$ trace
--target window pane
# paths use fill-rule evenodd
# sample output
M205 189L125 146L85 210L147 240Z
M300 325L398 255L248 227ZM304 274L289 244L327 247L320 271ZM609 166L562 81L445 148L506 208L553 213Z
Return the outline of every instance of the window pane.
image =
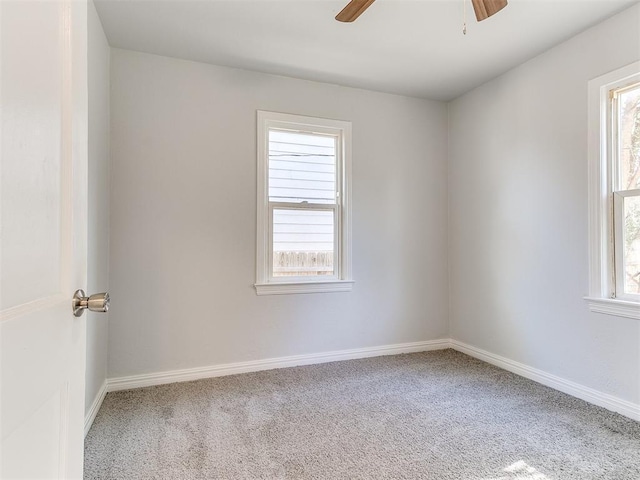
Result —
M334 275L334 212L322 210L292 209L273 209L273 276L301 276Z
M619 95L618 105L619 105L618 121L619 127L619 169L620 181L619 190L627 190L640 188L640 85L637 85L630 89L622 90Z
M625 197L624 202L624 241L623 245L624 251L624 271L625 275L624 286L625 293L640 294L640 195L633 197Z
M336 202L336 138L332 136L283 131L271 129L269 133L269 201L276 202L302 202L332 204Z

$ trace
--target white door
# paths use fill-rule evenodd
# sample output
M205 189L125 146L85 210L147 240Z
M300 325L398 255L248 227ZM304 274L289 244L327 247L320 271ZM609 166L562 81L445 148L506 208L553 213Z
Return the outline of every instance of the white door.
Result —
M0 431L0 476L4 479L82 478L85 350L85 316L77 318L72 315L71 301L74 289L86 287L87 187L87 8L85 0L0 0L1 77L0 248Z

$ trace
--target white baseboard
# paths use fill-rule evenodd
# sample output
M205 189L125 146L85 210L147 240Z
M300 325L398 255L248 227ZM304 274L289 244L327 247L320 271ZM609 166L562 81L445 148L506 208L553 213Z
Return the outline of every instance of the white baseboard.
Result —
M85 436L88 431L107 392L123 390L230 375L289 367L404 353L411 353L451 348L506 370L591 403L621 414L635 420L640 421L640 405L613 396L511 360L453 339L435 340L391 345L266 359L177 370L122 377L108 379L96 398L85 420Z
M244 373L289 367L363 358L406 353L411 353L451 348L449 339L435 340L337 351L274 358L185 369L115 378L107 379L107 392L116 391L186 381Z
M89 431L102 404L107 393L107 387L109 381L105 380L102 385L95 398L89 410L85 415L84 434L85 438Z
M453 339L450 342L452 348L463 353L524 377L606 409L616 412L635 420L640 421L640 405L616 397L542 371L483 350Z

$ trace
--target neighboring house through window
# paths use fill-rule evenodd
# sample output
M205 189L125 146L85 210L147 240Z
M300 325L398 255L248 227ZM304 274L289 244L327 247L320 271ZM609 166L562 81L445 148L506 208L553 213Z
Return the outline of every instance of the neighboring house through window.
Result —
M593 80L589 84L589 140L590 278L590 293L587 299L592 311L640 319L640 61L629 66Z
M344 291L351 289L350 188L351 122L259 111L257 117L258 129L257 252L256 290L259 295L268 294L302 293Z

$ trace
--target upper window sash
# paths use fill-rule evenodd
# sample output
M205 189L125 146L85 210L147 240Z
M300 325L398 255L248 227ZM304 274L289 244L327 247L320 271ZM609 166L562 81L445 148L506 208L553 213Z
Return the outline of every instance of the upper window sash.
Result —
M608 89L608 117L609 131L605 140L609 143L608 150L609 159L608 166L611 172L610 181L611 179L610 193L637 188L634 186L625 185L622 180L623 176L622 169L622 159L621 151L623 146L622 129L619 121L622 107L621 103L621 99L624 94L630 91L637 90L640 86L640 75L639 75L617 82Z
M338 130L312 126L307 130L293 129L290 125L286 127L278 127L276 122L270 122L266 132L269 148L273 142L284 150L273 150L269 149L266 156L268 176L267 182L269 201L274 201L294 203L308 203L331 204L338 203L342 184L342 132ZM296 195L292 192L286 192L292 188L281 185L271 185L271 170L276 171L296 172L303 177L294 180L298 182L307 182L316 184L306 189L300 186L296 189L303 195ZM322 142L330 141L331 145L315 145L291 143L285 134L299 134L301 142L310 137ZM284 176L272 180L285 184L295 179ZM333 157L332 164L325 163L316 159L324 157ZM318 188L325 183L331 184L332 189ZM302 172L298 170L303 164L310 170ZM325 170L333 168L333 176ZM326 176L321 179L312 176ZM272 134L277 138L272 141ZM293 149L288 151L283 149Z

